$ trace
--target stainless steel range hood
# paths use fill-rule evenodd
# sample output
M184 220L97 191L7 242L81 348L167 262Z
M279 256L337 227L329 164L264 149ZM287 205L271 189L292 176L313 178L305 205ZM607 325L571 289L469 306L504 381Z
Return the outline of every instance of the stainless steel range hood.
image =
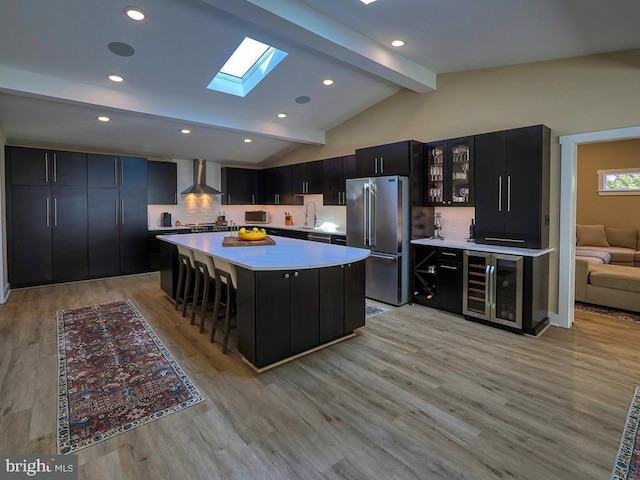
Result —
M223 193L218 190L206 184L206 161L202 159L194 159L193 181L194 183L188 188L180 193L185 194L211 194L215 195Z

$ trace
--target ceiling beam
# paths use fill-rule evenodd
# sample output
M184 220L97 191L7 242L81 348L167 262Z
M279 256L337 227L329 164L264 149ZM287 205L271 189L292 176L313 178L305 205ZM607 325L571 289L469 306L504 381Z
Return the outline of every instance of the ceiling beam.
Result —
M344 24L296 0L201 0L204 2L276 34L284 36L290 40L353 66L392 83L419 93L425 93L436 89L436 74L424 67L394 52Z

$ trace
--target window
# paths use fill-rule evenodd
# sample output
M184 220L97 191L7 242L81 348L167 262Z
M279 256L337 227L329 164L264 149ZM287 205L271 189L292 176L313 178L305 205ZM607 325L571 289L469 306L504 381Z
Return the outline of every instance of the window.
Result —
M286 57L287 53L253 39L246 37L223 66L207 87L209 89L244 97Z
M639 168L629 169L603 170L598 170L598 195L640 195L640 166Z

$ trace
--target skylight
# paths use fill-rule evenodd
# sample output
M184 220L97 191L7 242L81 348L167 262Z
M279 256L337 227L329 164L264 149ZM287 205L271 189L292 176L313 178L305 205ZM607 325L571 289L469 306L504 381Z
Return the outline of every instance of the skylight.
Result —
M225 63L218 73L206 88L218 91L244 97L286 57L287 53L253 39L246 37Z

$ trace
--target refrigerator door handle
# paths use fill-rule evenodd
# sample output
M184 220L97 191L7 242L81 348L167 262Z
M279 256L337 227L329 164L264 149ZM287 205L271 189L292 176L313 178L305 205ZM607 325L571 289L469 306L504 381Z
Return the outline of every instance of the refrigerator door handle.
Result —
M369 191L369 185L365 183L363 186L363 243L366 247L368 244L368 208L369 194L368 189Z
M375 247L376 243L376 231L375 226L376 208L375 193L373 189L369 185L369 193L368 191L369 201L368 224L369 231L368 235L369 239L369 246Z
M374 253L372 252L370 256L376 258L378 258L391 261L393 262L397 262L398 258L397 256L384 254L378 252Z
M495 285L495 266L491 264L490 270L490 274L491 294L491 300L492 314L495 309L496 302L495 295L496 286ZM491 316L494 317L494 315Z

